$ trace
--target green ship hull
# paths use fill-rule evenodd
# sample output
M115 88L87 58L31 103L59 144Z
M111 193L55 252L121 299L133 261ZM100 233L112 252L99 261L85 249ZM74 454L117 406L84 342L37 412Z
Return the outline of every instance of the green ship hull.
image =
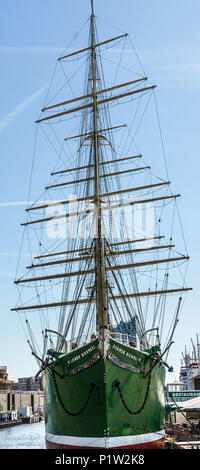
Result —
M99 350L99 343L97 339L67 354L55 354L55 361L52 366L46 369L44 376L44 382L46 417L46 448L53 448L147 448L164 448L164 387L165 371L163 365L158 362L152 350L144 352L110 338L105 358L101 356Z

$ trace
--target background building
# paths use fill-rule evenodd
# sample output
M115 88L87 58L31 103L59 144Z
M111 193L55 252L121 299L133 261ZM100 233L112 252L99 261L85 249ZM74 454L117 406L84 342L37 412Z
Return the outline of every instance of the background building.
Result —
M118 333L127 334L131 336L131 339L135 346L137 345L136 330L136 316L132 317L130 321L124 322L125 321L120 321L120 323L115 326L111 326L110 331L113 333Z
M42 410L44 405L44 396L43 392L42 381L40 377L36 382L33 377L23 378L19 378L17 382L12 381L8 380L7 366L0 366L0 408L1 420L4 420L6 414L13 411L18 412L22 408L31 409L33 413L35 413Z
M35 381L35 377L25 377L21 378L18 378L18 383L17 381L14 385L14 390L23 391L41 391L43 390L42 377L40 377L36 380Z
M0 391L8 391L14 386L14 382L9 380L8 379L7 366L0 366Z

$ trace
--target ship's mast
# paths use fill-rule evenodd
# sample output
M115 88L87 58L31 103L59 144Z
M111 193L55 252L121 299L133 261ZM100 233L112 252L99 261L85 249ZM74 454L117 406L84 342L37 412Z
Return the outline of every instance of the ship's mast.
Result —
M94 11L93 0L91 0L91 40L92 62L92 76L93 98L94 102L93 111L93 130L94 138L93 140L94 156L95 184L95 200L94 200L96 208L96 227L95 250L96 254L95 258L96 266L96 292L97 314L97 329L104 339L106 329L108 328L108 311L107 292L106 285L105 262L104 244L103 241L101 211L100 189L99 168L99 150L98 127L98 120L97 97L96 93L97 91L97 66L96 61L95 38Z
M27 267L29 273L36 269L36 275L23 276L14 281L18 286L44 281L53 282L60 279L78 278L74 289L69 289L69 283L64 283L61 298L46 302L46 290L41 292L41 300L38 293L36 305L26 304L18 305L13 311L21 311L53 309L62 307L59 322L58 335L62 338L58 344L57 348L60 353L66 347L65 339L74 332L79 311L79 305L88 306L83 311L81 324L78 331L78 344L82 336L83 328L87 326L87 339L94 330L93 317L93 308L89 326L88 321L91 307L96 303L96 325L99 336L101 353L104 358L107 348L107 333L113 320L118 324L118 319L122 320L121 313L117 303L119 299L131 320L135 310L131 303L135 298L136 304L137 329L140 338L146 338L146 332L157 328L155 324L160 309L160 323L163 330L164 311L162 299L165 299L165 294L175 294L192 289L181 286L175 289L156 286L156 290L144 289L140 290L137 282L135 270L148 266L164 263L188 260L189 256L171 256L162 258L158 256L136 262L135 257L131 258L134 253L173 248L174 245L145 246L141 248L131 249L132 243L145 242L149 240L164 238L162 235L113 243L105 243L102 216L104 210L113 210L118 204L102 206L102 200L108 199L111 203L114 195L130 194L130 200L140 191L147 190L143 198L139 196L130 201L120 204L120 207L133 206L140 204L151 203L178 198L180 194L160 195L153 197L149 190L169 185L171 181L163 181L131 187L120 188L114 186L109 188L107 179L114 176L142 170L150 169L150 166L134 167L120 171L100 171L109 165L115 163L142 157L141 154L103 161L100 137L107 138L102 133L126 126L125 125L102 128L106 121L100 119L104 104L134 96L154 89L156 85L137 87L139 83L148 80L145 76L107 88L98 87L99 71L96 51L101 46L127 37L127 33L99 42L95 30L94 0L91 0L90 37L88 46L58 57L59 62L90 50L90 57L88 79L85 95L71 98L64 101L43 107L42 112L46 114L35 122L37 123L48 122L55 119L61 120L70 114L76 116L79 111L88 110L87 119L82 115L81 127L84 133L67 137L63 140L85 138L91 142L89 153L83 155L90 158L86 162L81 156L78 168L65 168L51 173L52 176L88 170L82 178L82 173L72 181L60 181L45 187L45 191L69 185L81 183L80 197L75 199L77 203L93 202L96 207L89 210L95 214L95 232L93 244L84 248L80 243L72 245L70 240L66 251L52 252L47 249L34 258L41 259L50 257L50 261L33 263ZM160 296L159 301L155 305L152 328L146 331L145 320L139 298ZM25 226L63 219L73 216L82 216L86 212L81 210L73 212L55 215L40 216L32 221L32 217L21 225ZM62 205L68 207L71 201L67 198L60 201L32 203L25 210L29 212L45 209ZM65 271L37 273L41 268L65 264ZM170 338L167 344L170 345L177 323L181 301L180 297L178 304ZM123 264L111 261L113 256L130 255L130 261L126 258ZM107 274L111 275L118 292L114 296L107 280ZM123 271L128 269L131 283L126 286L123 280ZM93 192L89 182L88 188L82 184L93 180L94 185ZM82 296L82 292L92 288L91 295ZM95 286L86 284L87 275L90 276L90 284L95 280ZM113 253L111 246L123 247ZM68 316L65 323L65 310L69 307ZM110 91L124 89L116 95ZM108 301L111 309L111 317L109 317ZM100 181L106 181L102 189ZM200 353L199 339L197 339L198 348ZM75 271L70 267L75 263ZM76 262L80 263L79 271L77 267ZM127 243L128 249L122 250ZM132 283L132 292L128 289ZM53 255L59 258L52 260ZM115 312L112 306L115 302ZM30 337L32 342L31 332L28 332ZM188 355L184 359L190 360ZM79 152L84 139L80 144ZM53 109L53 114L48 112ZM63 260L60 255L64 256Z

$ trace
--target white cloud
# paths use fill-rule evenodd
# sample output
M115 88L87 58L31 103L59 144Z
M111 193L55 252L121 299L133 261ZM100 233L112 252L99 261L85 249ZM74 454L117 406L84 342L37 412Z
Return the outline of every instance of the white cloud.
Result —
M200 65L199 50L189 47L192 45L183 45L177 44L172 47L154 48L156 49L138 49L137 54L147 75L151 81L155 81L166 88L172 88L176 89L179 88L191 90L199 90L200 86ZM141 68L137 60L134 50L130 48L125 48L121 63L127 70L131 69L138 73L142 73ZM122 48L112 48L112 56L103 56L114 60L116 64L120 59Z

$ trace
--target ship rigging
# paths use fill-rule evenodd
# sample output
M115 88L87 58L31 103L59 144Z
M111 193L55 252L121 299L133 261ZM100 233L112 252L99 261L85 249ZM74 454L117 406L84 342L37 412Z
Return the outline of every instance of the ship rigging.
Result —
M183 235L182 242L185 252L176 251L174 231L177 217L181 236L182 232L177 202L180 195L172 190L167 170L164 177L157 177L136 144L136 137L152 100L157 114L155 91L156 85L149 83L143 69L138 73L129 72L127 81L117 80L128 68L122 65L122 57L127 54L126 47L127 33L99 40L93 2L91 1L91 14L89 20L89 41L86 48L65 51L58 59L57 64L64 78L64 84L52 94L53 82L56 75L55 70L40 117L36 121L37 129L36 138L40 129L58 159L50 173L50 180L39 198L29 202L26 209L26 220L22 223L24 234L31 252L31 259L23 276L17 272L15 283L19 292L19 300L14 309L24 321L28 344L42 371L47 370L47 379L57 394L62 410L69 410L62 400L57 378L73 377L94 364L104 361L105 370L104 375L108 375L107 384L111 379L106 364L110 361L113 367L120 368L132 375L143 374L138 380L137 391L145 394L137 412L131 412L124 397L124 390L119 381L112 382L111 391L118 390L124 412L139 416L140 427L153 389L157 390L152 402L156 408L162 394L159 384L163 381L163 373L159 366L164 365L170 349L183 304L183 297L190 289L186 284L187 263L189 259ZM113 80L111 76L112 66L105 75L103 64L105 54L116 47L119 58ZM80 88L80 82L75 77L86 64L84 89L75 95L73 89L74 81ZM67 375L63 375L56 368L56 360L60 357L66 358ZM85 413L95 392L94 382L90 380L91 390L80 413ZM107 399L102 392L102 419L109 421L109 405L105 405ZM50 422L55 421L55 427L48 432L49 443L57 431L56 405ZM147 431L162 433L162 426L153 423ZM72 364L90 354L89 360L72 369ZM148 157L150 150L143 137L141 142ZM37 312L40 320L41 332L35 329ZM107 432L102 421L102 431L90 429L91 434ZM77 68L68 79L68 68L72 65ZM68 425L73 427L70 417L63 426L67 433ZM149 135L150 118L145 129ZM130 364L126 363L123 355L130 358ZM120 349L119 344L125 345L129 350ZM159 420L163 414L159 403ZM71 97L66 97L66 89L71 92ZM145 214L147 230L143 228ZM122 433L121 428L112 435ZM120 111L118 115L116 110L118 104ZM157 115L159 132L160 121ZM165 154L163 161L166 170ZM33 163L35 159L35 144Z

